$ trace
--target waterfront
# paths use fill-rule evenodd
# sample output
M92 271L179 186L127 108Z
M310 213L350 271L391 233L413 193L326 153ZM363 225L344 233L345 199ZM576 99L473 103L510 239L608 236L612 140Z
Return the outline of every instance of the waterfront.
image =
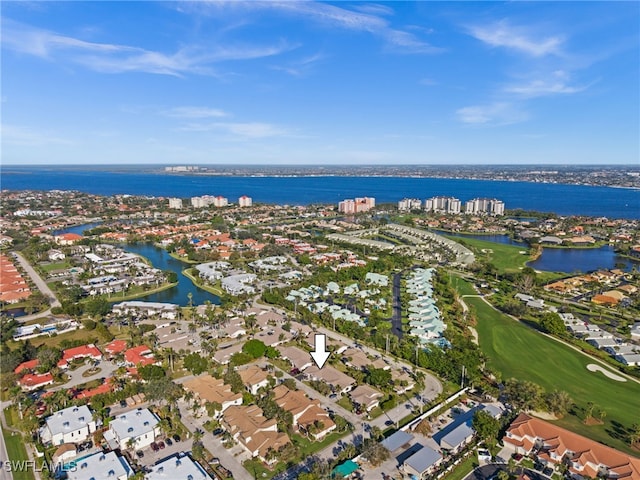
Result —
M496 197L505 202L506 208L552 212L562 215L582 215L598 217L640 219L640 190L576 185L458 179L395 177L353 177L349 176L279 177L188 176L94 170L68 170L52 167L11 167L2 169L3 190L74 190L103 195L124 194L187 198L200 195L223 195L233 202L243 195L251 196L255 202L275 204L306 205L317 203L337 204L341 199L367 196L376 198L376 203L396 203L404 197L425 199L434 196L455 196L464 201L478 197Z
M214 304L220 304L219 297L195 286L187 277L182 274L182 270L189 266L185 263L171 257L166 250L155 246L149 243L137 243L135 244L125 244L119 245L126 251L140 255L148 259L154 267L166 271L171 271L177 273L178 284L171 288L159 292L137 298L138 300L173 303L183 306L188 306L189 302L188 293L192 294L193 305L201 305L207 300ZM56 234L63 233L73 233L82 234L87 230L97 227L101 223L93 223L70 227L56 232Z

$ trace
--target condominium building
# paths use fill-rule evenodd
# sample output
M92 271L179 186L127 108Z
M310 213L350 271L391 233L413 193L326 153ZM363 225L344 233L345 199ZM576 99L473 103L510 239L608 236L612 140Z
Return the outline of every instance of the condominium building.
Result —
M46 418L45 424L40 431L41 438L44 443L50 443L54 445L60 445L64 443L80 443L90 437L96 430L96 425L91 412L87 406L73 406L56 412Z
M214 197L209 195L203 195L205 196L196 197L192 197L191 199L191 203L194 208L204 208L208 207L212 204L214 203Z
M239 197L238 203L240 207L251 207L252 205L252 198L245 195Z
M182 203L182 199L178 198L169 198L169 208L174 209L182 209L183 204Z
M458 198L452 197L441 196L437 196L425 200L425 211L439 212L453 214L459 214L461 211L461 202Z
M351 214L365 212L370 210L375 207L375 198L369 197L362 197L364 198L347 199L339 202L338 207L338 211L342 213Z
M465 202L465 213L470 214L487 214L496 216L499 215L504 215L505 206L503 201L497 199L483 198L476 198Z
M225 197L220 196L216 196L215 198L214 196L213 205L216 207L223 207L228 205L228 199Z
M422 201L419 199L413 199L405 198L398 202L398 211L405 211L416 210L421 209L422 205Z

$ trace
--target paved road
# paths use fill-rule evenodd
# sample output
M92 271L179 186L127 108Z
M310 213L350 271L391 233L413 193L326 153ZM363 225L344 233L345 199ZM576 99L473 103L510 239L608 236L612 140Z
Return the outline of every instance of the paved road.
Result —
M98 366L101 370L97 373L88 377L83 377L83 373L92 368L93 368L93 361L89 364L71 371L66 372L70 378L66 383L52 388L50 390L54 391L62 389L66 389L98 379L102 378L106 379L112 375L118 367L109 361L101 361Z
M398 273L393 275L392 286L392 303L393 311L391 319L392 327L392 331L400 340L403 335L402 319L401 290L401 280L402 274Z
M44 296L51 299L51 307L61 306L61 305L54 293L48 286L35 270L21 254L17 252L13 252L14 257L30 277L34 283ZM22 323L49 315L51 313L51 309L47 309L46 311L35 314L19 317L16 319Z
M9 459L5 444L1 426L0 427L0 462L4 462ZM13 476L11 472L4 468L4 465L0 465L0 480L13 480Z
M220 464L232 472L234 479L245 480L253 480L253 476L242 466L242 461L250 456L245 452L242 447L238 445L229 450L223 447L219 438L213 436L211 432L205 432L202 438L203 446L216 457L220 458ZM197 429L204 430L201 424L209 418L195 419L190 408L183 400L179 400L178 405L181 415L181 421L189 431L193 434ZM237 457L233 454L238 453Z

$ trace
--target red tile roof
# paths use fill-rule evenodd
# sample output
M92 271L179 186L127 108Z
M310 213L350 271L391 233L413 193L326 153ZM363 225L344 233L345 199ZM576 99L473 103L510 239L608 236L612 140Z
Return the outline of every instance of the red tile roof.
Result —
M126 351L124 355L125 357L125 361L130 364L136 366L143 366L152 364L156 361L150 348L144 345L134 347Z
M20 379L19 382L20 385L26 387L34 387L42 385L53 382L53 378L51 373L48 372L43 374L27 374Z
M81 358L90 357L98 360L102 358L102 353L93 344L85 345L64 350L62 359L58 362L58 366L63 368L67 366L69 362L74 359Z
M24 370L32 370L36 368L39 364L39 360L38 359L34 359L22 363L15 368L14 372L15 374L19 374Z

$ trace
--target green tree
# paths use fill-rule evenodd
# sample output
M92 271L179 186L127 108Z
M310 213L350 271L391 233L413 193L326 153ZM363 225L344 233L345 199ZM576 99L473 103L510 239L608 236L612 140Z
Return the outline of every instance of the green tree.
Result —
M545 394L544 400L548 410L554 414L559 417L563 416L570 410L574 403L568 393L563 391L553 390L555 391Z
M255 339L251 339L244 344L242 348L243 352L249 355L254 359L260 358L264 356L267 349L266 345L262 341Z
M483 410L479 410L475 412L472 423L473 428L479 438L493 444L497 439L500 427L500 424L497 419L487 412Z
M209 361L197 353L192 353L184 357L183 366L188 370L194 375L198 375L206 371L209 365Z
M164 369L157 365L146 365L139 368L138 372L141 378L146 381L157 380L162 379L166 377L166 373Z
M56 367L57 363L62 357L62 353L60 349L53 347L41 347L38 351L37 358L39 362L38 370L43 372L47 372L51 370Z
M391 382L392 377L390 371L385 370L381 368L370 368L365 378L366 382L373 386L384 387L388 387Z
M566 333L566 328L560 316L556 313L550 312L545 312L540 321L540 327L546 332L553 335L562 335Z

